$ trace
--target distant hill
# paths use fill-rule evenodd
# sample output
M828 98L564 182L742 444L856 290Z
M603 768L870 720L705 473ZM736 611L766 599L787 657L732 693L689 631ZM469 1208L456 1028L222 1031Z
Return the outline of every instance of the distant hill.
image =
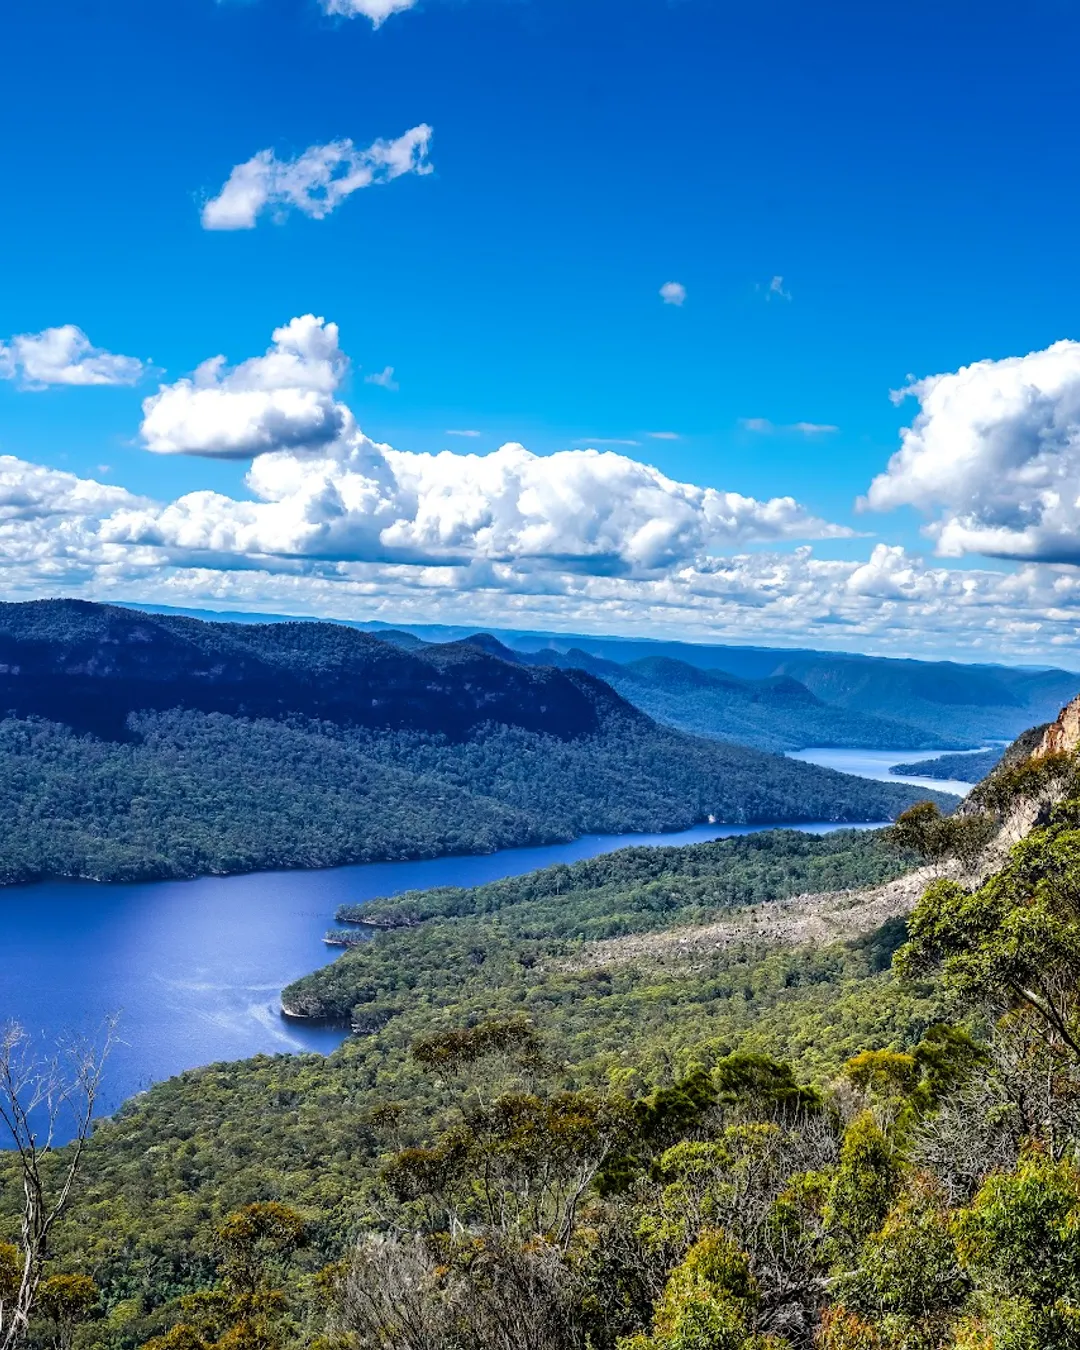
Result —
M588 638L575 635L540 644L538 639L522 636L515 648L534 651L553 647L562 654L574 650L631 668L642 660L668 659L751 682L787 677L805 686L822 704L849 714L861 714L914 728L923 738L885 743L875 739L857 742L869 748L903 748L916 745L967 748L991 740L1011 740L1032 724L1052 720L1080 688L1080 674L1074 672L884 658L824 652ZM852 742L826 740L818 743L844 745Z
M568 669L582 669L606 681L624 698L656 720L688 732L780 752L813 746L858 747L906 750L944 748L955 743L912 725L827 705L803 684L788 675L746 681L722 671L705 669L668 657L649 657L621 665L572 648L568 654L546 649L523 656L528 660Z
M909 787L854 778L744 747L692 737L658 725L588 671L528 663L472 642L404 648L344 626L328 624L223 624L70 600L0 605L0 809L7 828L0 836L0 880L64 876L137 879L483 851L598 832L676 829L713 818L730 822L860 821L890 818L922 794Z
M964 754L948 754L933 758L907 763L893 765L890 772L900 775L917 776L943 780L955 780L977 783L987 777L1002 760L1003 751L998 748L984 751Z

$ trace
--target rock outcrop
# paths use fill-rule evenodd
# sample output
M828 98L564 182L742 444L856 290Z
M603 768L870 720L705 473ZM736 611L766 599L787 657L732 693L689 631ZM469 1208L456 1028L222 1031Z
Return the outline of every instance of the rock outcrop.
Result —
M1041 739L1034 753L1034 757L1039 758L1058 753L1071 753L1080 748L1080 694L1062 709L1057 719L1045 728Z

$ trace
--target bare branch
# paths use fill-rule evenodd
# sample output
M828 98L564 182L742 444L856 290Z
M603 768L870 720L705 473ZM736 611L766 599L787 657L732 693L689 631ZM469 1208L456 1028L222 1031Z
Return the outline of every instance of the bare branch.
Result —
M0 1309L0 1350L15 1350L25 1342L49 1255L50 1234L68 1208L93 1125L105 1064L115 1038L116 1017L107 1019L96 1041L67 1036L46 1051L40 1050L30 1035L16 1023L0 1029L0 1139L9 1144L18 1159L23 1192L19 1247L23 1264L16 1297ZM70 1131L71 1141L62 1152L55 1147L60 1129Z

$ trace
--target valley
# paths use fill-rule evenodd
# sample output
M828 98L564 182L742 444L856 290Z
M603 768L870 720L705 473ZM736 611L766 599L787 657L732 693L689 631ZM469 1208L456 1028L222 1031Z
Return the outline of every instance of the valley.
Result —
M933 970L902 965L936 894L963 896L1009 859L1007 843L977 856L999 814L1054 839L1076 810L1071 712L1054 732L1030 731L959 816L948 816L973 779L928 777L906 747L816 746L780 755L660 725L592 670L525 660L485 636L439 648L314 625L209 625L82 606L0 612L8 716L0 724L10 835L0 915L7 941L6 1004L22 1022L59 1037L124 1010L78 1192L52 1258L60 1270L91 1273L101 1310L73 1330L73 1350L203 1350L232 1335L213 1294L215 1229L292 1214L307 1236L280 1281L259 1350L415 1350L408 1339L376 1340L341 1281L376 1279L395 1309L410 1281L395 1273L406 1252L446 1251L448 1273L422 1285L439 1328L444 1297L481 1298L486 1276L444 1228L450 1212L496 1264L548 1248L540 1218L491 1221L472 1207L489 1182L479 1158L500 1158L499 1195L531 1196L537 1166L588 1176L551 1287L572 1301L576 1264L597 1232L661 1283L709 1234L695 1219L669 1251L643 1236L674 1203L672 1159L707 1149L717 1192L754 1138L778 1149L763 1203L777 1215L810 1147L832 1207L809 1212L805 1257L822 1282L833 1267L845 1149L887 1103L897 1122L967 1108L947 1094L994 1045ZM643 1288L591 1312L617 1270L606 1257L588 1273L568 1342L627 1350L657 1296ZM810 1350L821 1318L865 1316L824 1299L825 1282L785 1302L783 1350ZM19 1160L0 1153L0 1231L16 1231ZM900 1188L912 1144L897 1125L891 1187ZM769 1289L756 1237L728 1220ZM970 750L929 768L961 773L986 753ZM620 1121L613 1139L591 1163L600 1120Z
M281 990L337 955L322 940L339 912L397 892L448 886L471 887L557 865L565 866L626 847L679 846L757 833L767 826L701 826L669 835L585 835L569 843L480 854L292 872L264 872L183 881L121 884L51 881L0 890L0 925L6 958L2 988L4 1015L51 1038L73 1031L92 1035L110 1015L122 1010L122 1038L111 1054L102 1109L110 1113L153 1084L212 1062L266 1055L331 1052L348 1036L348 1013L324 1023L281 1018ZM817 836L837 827L808 823L800 828Z

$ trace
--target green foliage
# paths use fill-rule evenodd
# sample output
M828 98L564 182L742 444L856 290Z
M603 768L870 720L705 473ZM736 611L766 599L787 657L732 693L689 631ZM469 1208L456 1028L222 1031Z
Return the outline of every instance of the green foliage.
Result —
M1022 1159L1014 1173L991 1175L969 1208L957 1217L957 1231L962 1261L985 1289L1004 1298L1025 1300L1056 1318L1080 1315L1080 1172L1066 1160L1056 1162L1033 1150Z
M301 1216L280 1203L253 1203L228 1216L217 1230L215 1244L220 1257L218 1284L212 1289L184 1296L178 1301L182 1319L165 1334L146 1343L142 1350L281 1350L294 1329L288 1322L288 1299L280 1285L286 1273L284 1261L306 1241L306 1226Z
M879 1120L886 1120L893 1129L910 1128L949 1093L962 1087L973 1073L987 1062L986 1052L961 1028L940 1024L929 1027L921 1040L907 1052L883 1049L861 1051L844 1065L843 1075L873 1106Z
M468 1028L454 1029L418 1039L412 1043L411 1052L414 1059L428 1070L458 1071L492 1055L507 1056L526 1067L542 1067L545 1063L540 1039L531 1023L521 1019L503 1021L489 1020Z
M91 1317L99 1303L100 1291L93 1279L84 1274L61 1274L53 1274L44 1280L39 1288L35 1309L35 1316L38 1327L45 1329L58 1350L66 1350L73 1345L77 1328Z
M999 823L995 816L982 812L943 816L936 802L923 801L903 811L886 834L888 838L902 853L912 853L926 861L937 863L954 857L970 867L998 832Z
M775 1343L754 1334L753 1327L760 1296L745 1254L720 1231L704 1231L671 1275L655 1310L652 1335L639 1335L620 1340L618 1350L764 1350Z
M753 1119L769 1119L790 1117L806 1111L814 1111L820 1107L821 1099L817 1092L797 1082L791 1065L759 1053L740 1052L729 1055L716 1065L713 1074L718 1100L727 1107L738 1107Z
M911 801L911 789L843 776L751 749L692 739L642 720L613 720L598 733L570 740L495 723L478 728L464 742L436 732L357 729L296 718L283 721L175 709L130 715L123 739L103 739L47 721L0 719L0 806L9 825L0 842L0 881L23 881L52 875L133 880L479 852L576 837L584 833L676 830L713 818L731 822L888 819Z
M841 1295L848 1308L891 1324L894 1336L911 1338L914 1333L925 1334L929 1323L939 1323L939 1334L966 1301L972 1286L959 1260L952 1217L941 1198L915 1180L886 1217L880 1229L868 1236L859 1254L857 1271L843 1282Z
M929 888L909 921L911 940L900 956L902 970L916 975L940 971L946 985L968 1004L1001 1013L1012 1012L1034 1021L1060 1052L1080 1060L1080 1014L1075 975L1080 959L1080 801L1072 797L1057 807L1049 824L1033 832L1014 848L1007 865L971 893L952 881L938 881Z
M832 1181L823 1219L836 1262L842 1267L848 1266L856 1259L863 1244L882 1224L895 1198L900 1183L900 1162L896 1150L876 1122L871 1112L866 1111L857 1116L844 1133L839 1163Z
M595 938L708 921L734 908L759 904L804 892L834 891L879 883L900 875L909 859L898 859L880 831L833 831L823 837L780 829L719 841L679 847L629 847L570 865L564 864L471 888L438 887L340 908L338 919L387 926L409 926L432 919L498 916L506 929L521 937L553 936Z
M24 1264L22 1255L17 1246L9 1242L0 1242L0 1304L8 1304L15 1298L22 1277Z

